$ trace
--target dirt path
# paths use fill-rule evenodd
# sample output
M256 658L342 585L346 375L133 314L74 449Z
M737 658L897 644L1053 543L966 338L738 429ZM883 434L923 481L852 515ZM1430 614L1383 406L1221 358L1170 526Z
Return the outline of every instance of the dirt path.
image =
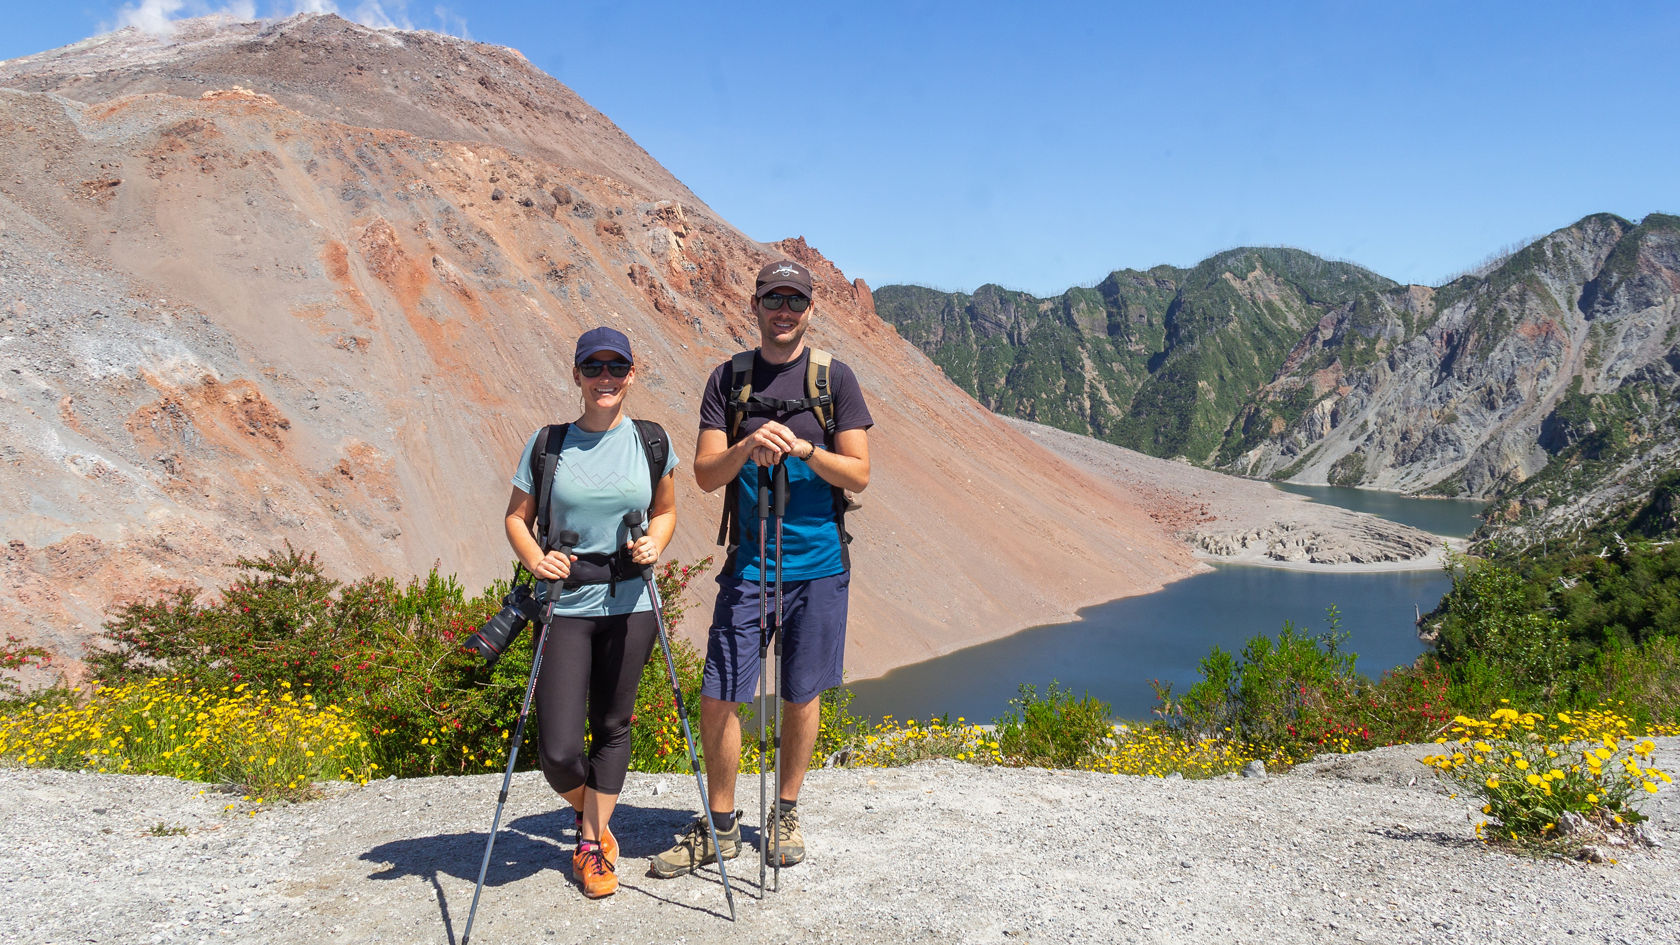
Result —
M639 859L666 845L696 806L691 780L632 774L614 825L624 849L621 891L603 902L586 901L568 877L569 826L538 774L517 776L472 939L476 942L799 942L871 945L882 942L1670 942L1680 920L1676 848L1620 853L1621 863L1594 865L1500 854L1471 841L1472 805L1446 795L1416 759L1426 750L1402 747L1329 760L1281 777L1194 782L932 762L901 769L814 771L801 805L811 856L781 875L781 891L758 900L756 856L732 861L738 921L730 923L716 872L664 881L644 877ZM15 769L0 771L2 942L457 943L464 926L500 775L381 782L251 817L224 809L230 798L175 780ZM1680 829L1680 803L1671 787L1646 808L1664 835ZM1680 769L1680 739L1661 739L1657 764Z

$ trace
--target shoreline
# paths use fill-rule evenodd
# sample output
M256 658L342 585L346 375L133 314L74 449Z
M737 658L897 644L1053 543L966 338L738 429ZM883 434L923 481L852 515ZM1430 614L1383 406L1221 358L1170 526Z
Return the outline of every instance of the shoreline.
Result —
M1445 568L1445 554L1447 550L1460 554L1467 553L1468 540L1436 535L1437 544L1431 551L1418 557L1388 561L1366 562L1341 562L1327 563L1274 559L1263 552L1255 551L1239 555L1217 555L1194 548L1192 553L1197 560L1207 564L1270 568L1293 571L1327 573L1373 573L1439 570Z

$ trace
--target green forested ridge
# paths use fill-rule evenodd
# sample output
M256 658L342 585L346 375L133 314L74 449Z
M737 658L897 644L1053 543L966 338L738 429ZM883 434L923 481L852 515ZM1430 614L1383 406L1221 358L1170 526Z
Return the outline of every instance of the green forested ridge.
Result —
M1604 521L1633 520L1653 496L1649 491L1680 454L1680 281L1680 217L1651 213L1640 224L1605 213L1590 215L1484 267L1437 288L1402 286L1367 270L1288 248L1241 248L1220 253L1191 268L1118 269L1096 285L1045 298L988 284L971 295L893 284L876 290L876 310L983 404L1000 413L1031 419L1149 453L1245 474L1491 499L1499 510L1484 537L1516 530L1522 543L1565 532L1581 539ZM1573 378L1574 392L1554 399Z
M1269 383L1304 332L1330 311L1370 293L1391 290L1396 284L1361 268L1286 248L1243 248L1222 253L1188 270L1169 266L1113 272L1093 288L1076 288L1048 300L987 284L972 294L942 293L916 286L884 286L874 292L877 311L909 340L921 347L952 379L989 408L1163 456L1182 455L1208 463L1230 436L1234 419L1262 385Z

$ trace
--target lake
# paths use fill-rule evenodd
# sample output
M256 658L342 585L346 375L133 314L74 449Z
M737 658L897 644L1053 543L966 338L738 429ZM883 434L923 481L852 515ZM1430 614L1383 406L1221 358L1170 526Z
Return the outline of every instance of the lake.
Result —
M1109 602L1080 610L1078 622L1034 628L896 670L878 678L851 683L854 713L875 720L888 712L900 720L945 714L983 723L1005 714L1021 683L1034 684L1042 694L1051 681L1109 702L1118 718L1146 718L1156 703L1150 680L1170 682L1179 694L1200 678L1196 665L1215 644L1235 653L1255 634L1276 635L1286 620L1315 635L1326 630L1326 607L1336 604L1359 670L1370 677L1411 662L1425 650L1415 634L1415 614L1431 610L1450 586L1450 579L1440 570L1350 573L1332 573L1220 564L1212 572L1179 581L1154 594ZM1481 503L1446 500L1422 500L1362 490L1291 486L1317 500L1365 511L1385 509L1385 517L1455 538L1472 532Z

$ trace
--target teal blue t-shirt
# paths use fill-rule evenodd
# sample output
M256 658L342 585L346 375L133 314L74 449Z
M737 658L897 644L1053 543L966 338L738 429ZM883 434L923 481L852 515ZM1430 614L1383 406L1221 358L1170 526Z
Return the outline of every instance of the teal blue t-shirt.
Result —
M573 552L612 554L630 539L622 518L629 511L648 508L653 498L646 457L636 425L627 418L605 432L593 433L570 424L551 485L549 536L570 529L581 537ZM613 615L652 610L653 603L643 580L639 577L615 584L586 585L561 592L554 610L557 615L582 617ZM513 486L530 495L533 488L529 466L538 433L531 434L511 481ZM679 463L674 448L669 451L663 475L670 475Z

